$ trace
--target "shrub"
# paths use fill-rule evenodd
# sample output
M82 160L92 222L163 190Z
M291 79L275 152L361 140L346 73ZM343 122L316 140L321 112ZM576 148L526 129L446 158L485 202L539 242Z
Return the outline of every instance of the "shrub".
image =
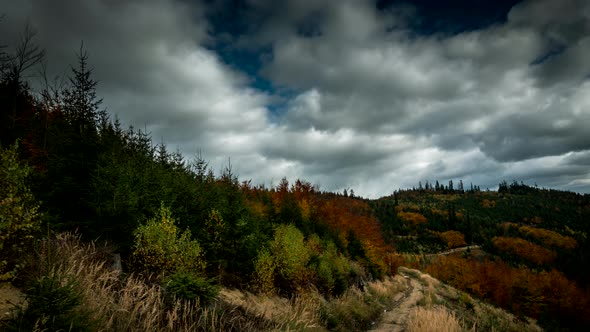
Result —
M255 270L253 278L253 288L258 291L262 293L274 293L275 289L274 284L275 279L274 274L275 276L276 263L273 256L271 254L267 249L264 249L259 252L255 262Z
M356 331L367 330L372 327L374 323L378 321L386 308L391 308L399 297L400 293L407 288L404 278L393 278L387 277L386 279L367 282L365 287L361 290L355 286L348 288L343 294L328 301L322 307L322 315L326 322L328 329L339 331Z
M152 283L146 283L144 279L132 274L123 274L110 268L107 259L109 255L102 254L103 248L96 247L94 243L82 243L78 236L67 234L56 234L55 239L39 241L40 250L32 250L29 254L32 265L26 268L36 270L32 273L28 273L29 279L27 295L30 306L24 305L10 317L0 318L0 331L111 331L115 332L154 331L186 332L191 331L273 331L282 330L287 323L282 321L277 322L264 319L257 314L246 312L239 307L222 299L204 307L197 301L178 299L171 301L166 295L162 286ZM299 322L301 315L293 311L286 319ZM311 308L310 313L317 312Z
M193 273L182 271L178 271L167 278L164 284L164 288L172 300L179 300L196 301L203 305L209 304L212 300L216 298L221 287L212 284L211 280L207 280L206 278L199 276Z
M159 217L152 218L144 225L139 226L135 232L135 242L133 256L132 258L134 267L138 270L148 271L160 275L173 273L181 269L190 272L197 272L202 271L205 267L205 263L202 250L199 244L196 240L191 240L191 234L188 229L178 236L178 230L174 220L171 216L170 210L162 205L159 212Z
M333 273L331 265L329 260L323 257L320 257L319 262L316 268L316 273L318 280L316 287L325 294L331 294L334 288L335 282Z
M276 270L280 279L286 283L282 288L289 291L305 284L309 281L309 270L306 266L311 256L311 252L305 243L303 234L293 225L279 225L275 230L274 240L271 244L270 249L274 256L276 265Z
M38 205L28 187L26 182L32 170L29 166L19 163L17 155L18 146L16 144L7 149L0 149L0 190L0 280L7 280L14 276L19 263L15 258L20 257L24 251L30 244L34 234L39 231L40 221L38 210Z
M465 241L464 235L460 232L451 230L450 231L446 231L441 233L438 233L438 235L442 241L446 243L449 249L460 247L468 245Z
M7 330L21 331L32 330L69 331L88 331L92 330L92 324L89 313L83 309L80 305L83 301L82 293L76 279L67 278L52 271L51 273L31 282L26 292L26 306L18 308L18 315L6 326Z
M325 294L338 295L342 294L348 287L352 272L350 263L347 258L338 253L334 243L328 242L324 253L318 257L318 262L316 266L316 275L318 279L317 285L320 291L324 292Z

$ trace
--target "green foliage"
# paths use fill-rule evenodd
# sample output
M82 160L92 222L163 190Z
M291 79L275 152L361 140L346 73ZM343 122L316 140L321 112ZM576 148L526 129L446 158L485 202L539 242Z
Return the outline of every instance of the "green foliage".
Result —
M26 298L27 302L26 306L18 308L18 315L8 323L6 327L8 331L41 331L45 330L52 331L92 331L92 322L89 314L79 305L83 302L82 293L76 280L65 278L51 271L49 273L31 282L26 292Z
M318 281L317 284L318 289L325 294L330 294L334 287L335 282L333 272L330 263L330 261L322 257L319 261L315 269Z
M14 258L20 256L30 243L34 236L39 230L40 224L39 207L28 187L27 180L32 170L29 166L20 163L17 156L17 144L7 149L0 149L0 186L1 190L0 195L0 280L12 278L18 263Z
M309 271L306 266L310 258L311 253L308 247L305 243L303 234L293 225L279 225L275 230L274 239L270 245L270 249L275 258L278 275L288 283L291 287L287 286L286 288L292 288L302 285L308 281Z
M162 204L159 212L159 216L151 219L145 224L138 227L135 233L135 243L133 255L133 262L136 269L152 272L158 275L172 273L181 269L190 272L198 272L203 270L206 265L200 245L196 240L192 240L190 231L188 230L179 235L177 227L169 209Z
M180 270L168 277L164 284L164 288L168 294L173 300L180 299L190 301L197 301L202 305L208 304L217 297L220 290L219 286L212 284L212 281L193 273Z
M316 276L315 286L325 295L340 295L347 289L352 278L352 269L349 260L338 252L336 246L331 242L327 242L323 251L316 257L314 259L312 266L315 272Z
M262 249L259 253L256 259L255 264L255 270L253 278L253 288L263 293L275 293L275 288L274 284L275 278L276 263L274 258L268 249Z
M378 319L383 312L383 308L389 307L393 301L394 294L387 294L383 296L377 296L367 291L361 291L356 288L350 288L342 295L334 299L323 304L320 313L327 327L331 331L364 331L369 330Z
M224 248L224 242L225 238L223 236L225 233L225 224L222 216L220 212L216 209L212 209L205 223L205 228L207 232L207 249L210 258L208 260L210 264L215 264L218 274L223 263L223 260L220 254Z

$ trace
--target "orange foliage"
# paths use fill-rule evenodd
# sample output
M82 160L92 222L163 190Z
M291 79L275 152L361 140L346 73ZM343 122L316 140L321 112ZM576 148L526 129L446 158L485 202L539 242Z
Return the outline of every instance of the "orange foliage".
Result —
M442 233L438 233L438 235L441 239L442 240L447 243L449 249L465 246L467 245L464 236L461 232L455 231L446 231Z
M324 224L337 234L344 245L348 246L348 237L351 232L360 242L365 255L370 263L380 268L382 272L389 272L389 266L387 262L388 253L393 252L392 246L386 244L381 233L381 227L379 221L373 216L371 207L364 200L338 196L327 198L317 194L314 188L310 183L298 180L290 187L287 180L283 179L277 187L268 191L273 203L271 209L275 209L274 213L279 213L283 205L289 202L294 202L305 222L316 222ZM250 202L251 211L258 215L264 215L270 212L265 210L266 206L258 202ZM254 201L254 195L250 195Z
M431 209L431 211L432 215L438 215L444 217L448 216L448 211L441 210L436 208Z
M484 199L481 203L482 207L487 208L491 208L495 207L496 203L496 201L492 200Z
M416 212L411 212L399 211L397 216L405 222L410 223L415 226L426 223L427 219L421 214Z
M263 203L259 201L250 200L246 202L249 206L251 213L257 217L262 218L266 218L267 214L266 208Z
M543 219L540 217L536 216L529 218L526 217L522 220L525 222L533 224L539 224L543 222Z
M299 207L302 215L305 220L309 220L312 214L311 207L309 200L306 198L301 198L298 202Z
M557 255L554 251L549 250L526 240L520 238L506 237L494 237L492 240L493 245L499 250L507 253L511 255L515 255L534 263L540 265L551 263L556 259Z
M505 222L501 224L499 226L505 233L509 231L511 227L512 228L517 228L519 227L518 224L517 224L510 222Z
M381 228L379 222L371 213L371 209L366 202L356 199L344 197L338 197L325 200L319 202L317 208L318 219L326 224L333 230L337 231L343 242L347 244L347 236L351 231L357 239L361 242L367 258L374 264L380 267L383 272L388 270L387 264L385 263L384 258L389 252L393 251L391 247L386 244L381 233Z
M577 242L574 238L567 236L562 235L559 233L541 228L534 227L525 225L521 226L515 223L505 222L500 225L500 228L506 233L511 230L517 230L526 237L532 238L541 242L545 245L556 247L569 250L577 248Z
M550 271L537 272L527 268L519 268L511 267L502 261L480 260L467 259L459 256L438 256L426 265L425 271L435 277L460 289L467 291L476 296L490 300L501 307L509 309L514 312L536 318L548 314L555 319L583 324L590 324L590 305L588 292L581 289L575 283L566 278L564 274L554 269Z
M564 236L556 232L540 228L536 228L528 226L523 226L519 228L519 229L522 234L532 237L543 242L544 244L565 249L573 249L577 247L577 243L576 240L568 236Z

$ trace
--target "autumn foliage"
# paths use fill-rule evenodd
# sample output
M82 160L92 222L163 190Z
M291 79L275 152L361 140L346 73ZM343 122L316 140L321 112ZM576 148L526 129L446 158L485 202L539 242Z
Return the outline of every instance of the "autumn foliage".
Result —
M452 231L447 231L440 233L437 232L437 234L441 239L443 242L447 243L448 248L451 249L460 247L468 245L467 244L464 236L461 232L450 230Z
M506 237L496 237L492 239L493 246L501 252L505 253L512 256L517 256L538 265L542 265L552 263L557 258L557 254L555 252L528 241L520 238Z
M408 212L401 210L398 213L398 217L402 220L407 223L415 226L423 224L427 223L427 219L421 214L417 212Z
M574 249L578 246L576 240L571 237L562 235L556 232L540 228L537 228L529 226L521 226L519 229L522 234L529 237L533 238L543 243L543 244L569 250Z
M388 253L393 250L390 246L386 245L381 232L381 227L377 219L373 216L370 208L366 202L357 199L342 197L326 200L321 200L317 206L318 220L337 232L342 240L347 246L350 245L351 238L356 239L360 242L363 251L370 264L377 266L382 272L386 272L388 268L384 259Z
M588 292L577 286L575 282L568 280L564 274L554 269L540 272L524 267L512 267L505 262L486 259L480 260L465 258L457 256L439 256L425 264L425 271L443 281L477 296L491 301L495 304L519 314L539 319L546 319L550 317L564 323L581 325L590 323L590 305Z

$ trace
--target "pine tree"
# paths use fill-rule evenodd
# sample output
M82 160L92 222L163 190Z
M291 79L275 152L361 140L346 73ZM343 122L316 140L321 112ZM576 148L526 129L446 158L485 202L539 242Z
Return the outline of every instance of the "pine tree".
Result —
M69 77L71 88L64 90L64 106L63 108L70 123L78 127L81 136L87 134L96 132L96 125L101 117L105 115L105 111L99 111L99 107L103 100L96 97L96 87L98 82L92 78L92 71L88 66L88 55L81 44L78 56L78 68L71 67L73 76Z

